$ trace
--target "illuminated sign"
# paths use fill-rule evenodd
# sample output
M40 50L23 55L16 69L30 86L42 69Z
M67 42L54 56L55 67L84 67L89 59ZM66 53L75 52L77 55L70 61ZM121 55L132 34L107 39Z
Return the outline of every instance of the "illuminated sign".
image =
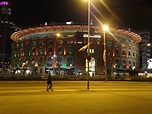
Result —
M147 69L152 69L152 58L147 60L148 64Z
M2 1L1 3L0 1L0 5L8 5L8 2L6 1Z
M94 36L90 36L90 38L101 38L101 36L99 35L92 35ZM88 35L86 34L84 34L83 37L88 37Z

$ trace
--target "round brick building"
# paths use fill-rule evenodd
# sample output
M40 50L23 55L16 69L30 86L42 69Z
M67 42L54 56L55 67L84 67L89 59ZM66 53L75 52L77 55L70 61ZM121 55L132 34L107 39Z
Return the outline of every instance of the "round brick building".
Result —
M79 75L83 75L87 74L87 58L86 60L87 54L87 49L81 50L79 49L88 44L87 43L88 38L87 31L88 26L84 25L52 25L50 26L45 26L29 28L18 31L12 34L11 38L14 42L12 45L12 60L11 65L14 70L20 70L19 74L20 73L33 73L40 74L40 76L46 73L57 74ZM141 40L141 37L137 34L128 30L118 29L114 28L110 28L110 33L106 31L106 58L108 75L115 75L119 74L120 75L126 71L133 68L137 68L139 64L138 65L139 57L139 49L138 44ZM103 49L104 48L103 43L103 31L101 26L91 26L90 43L90 53L91 59L89 63L89 71L90 75L96 75L103 74L104 72Z

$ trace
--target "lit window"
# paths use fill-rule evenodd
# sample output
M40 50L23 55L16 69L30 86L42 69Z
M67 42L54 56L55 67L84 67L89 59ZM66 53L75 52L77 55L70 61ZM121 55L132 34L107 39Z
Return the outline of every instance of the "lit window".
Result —
M126 46L126 44L122 44L122 47L125 48Z
M34 66L35 65L35 61L33 57L31 60L31 66Z
M124 57L126 54L125 50L122 51L122 56Z
M36 45L36 41L32 41L32 44L33 46Z
M43 57L39 58L38 62L38 66L42 66L43 64L43 58L41 58Z
M25 51L26 56L30 55L29 54L29 50L28 47Z
M51 58L50 56L47 60L47 66L52 66L53 60L52 56Z
M17 48L19 48L19 44L17 44Z
M32 50L32 55L35 55L36 53L36 49L34 47Z
M54 44L53 43L53 41L52 40L48 40L48 45Z
M72 46L68 46L67 51L69 55L72 55L73 49L73 47Z
M115 53L118 57L119 53L119 50L117 49L116 48Z
M24 61L25 65L28 65L28 58L25 58L25 63Z
M120 62L117 58L116 61L116 68L120 68Z
M39 45L44 45L44 41L42 40L40 40L39 43Z
M94 53L94 49L92 49L92 53Z
M122 63L123 68L126 68L126 61L124 59Z
M71 66L73 63L73 62L72 58L68 58L67 61L67 66Z
M63 44L63 40L58 40L58 44Z
M97 44L100 44L100 39L98 39L97 42Z
M51 48L53 47L49 47L48 50L49 55L52 54L53 49Z
M59 57L57 59L57 66L62 66L62 59L63 58Z
M58 53L59 55L62 54L62 49L64 49L60 46L59 48L58 46Z
M43 55L44 51L43 47L41 46L39 49L40 56L41 55Z
M20 43L20 46L23 47L23 43Z

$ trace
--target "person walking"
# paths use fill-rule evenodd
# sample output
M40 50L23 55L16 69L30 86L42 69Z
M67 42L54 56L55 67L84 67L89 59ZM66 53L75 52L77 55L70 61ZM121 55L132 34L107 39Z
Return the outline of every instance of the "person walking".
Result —
M45 90L49 91L51 88L51 91L53 91L52 84L52 79L51 74L49 74L47 80L47 89Z

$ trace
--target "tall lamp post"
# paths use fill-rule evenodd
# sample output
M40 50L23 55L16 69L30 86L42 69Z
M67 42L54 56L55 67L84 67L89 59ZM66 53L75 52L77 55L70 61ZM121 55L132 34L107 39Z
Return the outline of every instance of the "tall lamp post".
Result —
M108 31L108 29L109 29L107 25L103 25L103 30L104 44L104 48L103 57L105 70L105 80L107 83L107 68L106 55L106 31Z
M58 38L62 35L59 33L57 33L56 36L54 47L54 51L53 60L53 75L55 73L55 69L54 68L56 60L55 60L57 56L56 53L56 46L57 38Z
M87 76L87 90L89 90L89 63L91 58L90 55L90 0L88 0L88 43L87 56L87 64L88 68L87 71L88 69Z

